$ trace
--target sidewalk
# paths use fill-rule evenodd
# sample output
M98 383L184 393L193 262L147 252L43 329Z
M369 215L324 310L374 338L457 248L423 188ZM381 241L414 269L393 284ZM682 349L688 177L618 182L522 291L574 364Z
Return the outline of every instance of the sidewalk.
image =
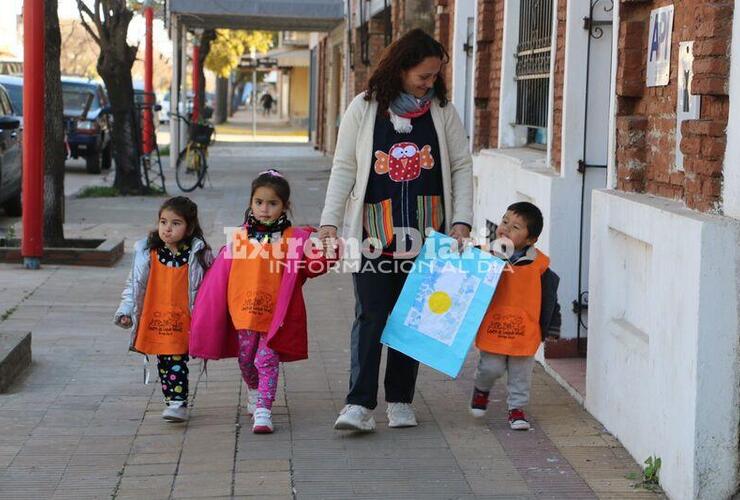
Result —
M497 386L488 419L475 420L466 413L475 358L472 352L461 375L456 381L422 366L415 405L420 424L418 428L393 430L386 427L384 403L377 408L378 430L370 435L336 433L331 426L343 403L348 377L349 351L348 341L354 303L350 276L333 274L308 282L305 292L310 321L310 360L283 365L274 416L277 431L272 435L253 435L243 408L246 396L235 360L209 363L207 377L199 378L200 362L191 362L192 414L186 425L164 423L160 417L162 402L158 384L143 385L142 357L127 353L128 335L110 322L130 265L132 244L152 227L162 197L68 199L67 236L126 237L126 257L113 269L48 266L36 272L0 264L0 316L10 311L0 330L32 330L34 365L9 393L0 395L0 498L8 498L330 498L556 498L652 498L656 495L633 487L626 474L641 471L624 449L551 378L536 368L530 412L534 429L529 432L511 432L505 420L503 386ZM254 173L269 167L281 169L292 181L294 224L318 224L330 163L307 145L229 144L214 147L209 157L212 187L192 193L211 245L218 248L224 241L222 227L241 223ZM177 193L168 168L170 194Z

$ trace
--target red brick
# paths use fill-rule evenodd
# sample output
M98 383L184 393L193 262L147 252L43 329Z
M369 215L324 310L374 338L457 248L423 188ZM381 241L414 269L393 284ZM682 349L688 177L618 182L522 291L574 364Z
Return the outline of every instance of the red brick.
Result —
M692 85L692 93L704 95L728 95L728 81L726 77L704 76L699 75L694 78Z
M711 56L725 56L729 54L729 39L720 38L722 39L711 39L695 41L693 49L694 55L696 57Z
M702 193L705 197L709 197L717 199L721 196L722 186L722 178L705 178L702 182Z
M716 160L724 157L726 146L726 138L706 137L701 142L701 154L704 159L711 160Z
M682 123L682 135L703 135L715 137L720 137L725 135L726 125L725 123L709 120L687 120Z
M696 58L693 63L693 69L695 78L702 75L718 75L727 77L729 74L729 60L725 57L710 57L712 58L703 57L701 58Z
M702 146L702 141L700 137L692 136L688 136L682 138L680 145L680 151L685 155L694 155L698 154L701 150Z

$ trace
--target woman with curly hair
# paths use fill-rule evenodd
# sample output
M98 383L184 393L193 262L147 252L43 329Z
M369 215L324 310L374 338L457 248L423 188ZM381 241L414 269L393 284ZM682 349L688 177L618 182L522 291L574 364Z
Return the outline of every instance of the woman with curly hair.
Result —
M368 82L366 90L352 101L342 118L321 221L320 237L327 247L332 246L339 226L343 224L344 260L354 266L355 318L351 335L351 370L346 404L335 423L335 430L373 431L376 425L371 411L377 406L378 379L382 348L380 337L405 281L407 274L428 230L444 232L461 241L469 236L472 219L472 162L465 130L455 109L449 102L442 69L450 58L440 43L419 28L405 34L387 48ZM389 348L384 382L388 422L390 428L417 426L412 405L419 363L402 353ZM360 241L366 242L364 255L359 256Z

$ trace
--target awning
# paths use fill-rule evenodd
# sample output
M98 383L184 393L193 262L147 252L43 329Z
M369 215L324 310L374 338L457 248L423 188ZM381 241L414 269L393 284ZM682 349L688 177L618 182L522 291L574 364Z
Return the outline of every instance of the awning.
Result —
M170 16L177 16L180 22L191 28L213 29L220 28L274 31L330 31L344 19L345 1L341 0L213 0L169 0L169 10Z

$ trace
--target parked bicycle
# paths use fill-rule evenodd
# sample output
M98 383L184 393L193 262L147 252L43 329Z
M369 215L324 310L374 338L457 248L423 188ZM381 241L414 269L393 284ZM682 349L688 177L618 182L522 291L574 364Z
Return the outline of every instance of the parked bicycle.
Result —
M175 174L178 187L184 192L190 192L199 187L204 187L208 168L207 159L208 147L211 143L215 128L209 123L194 123L188 118L176 113L170 113L170 115L184 122L188 128L188 142L178 155Z

